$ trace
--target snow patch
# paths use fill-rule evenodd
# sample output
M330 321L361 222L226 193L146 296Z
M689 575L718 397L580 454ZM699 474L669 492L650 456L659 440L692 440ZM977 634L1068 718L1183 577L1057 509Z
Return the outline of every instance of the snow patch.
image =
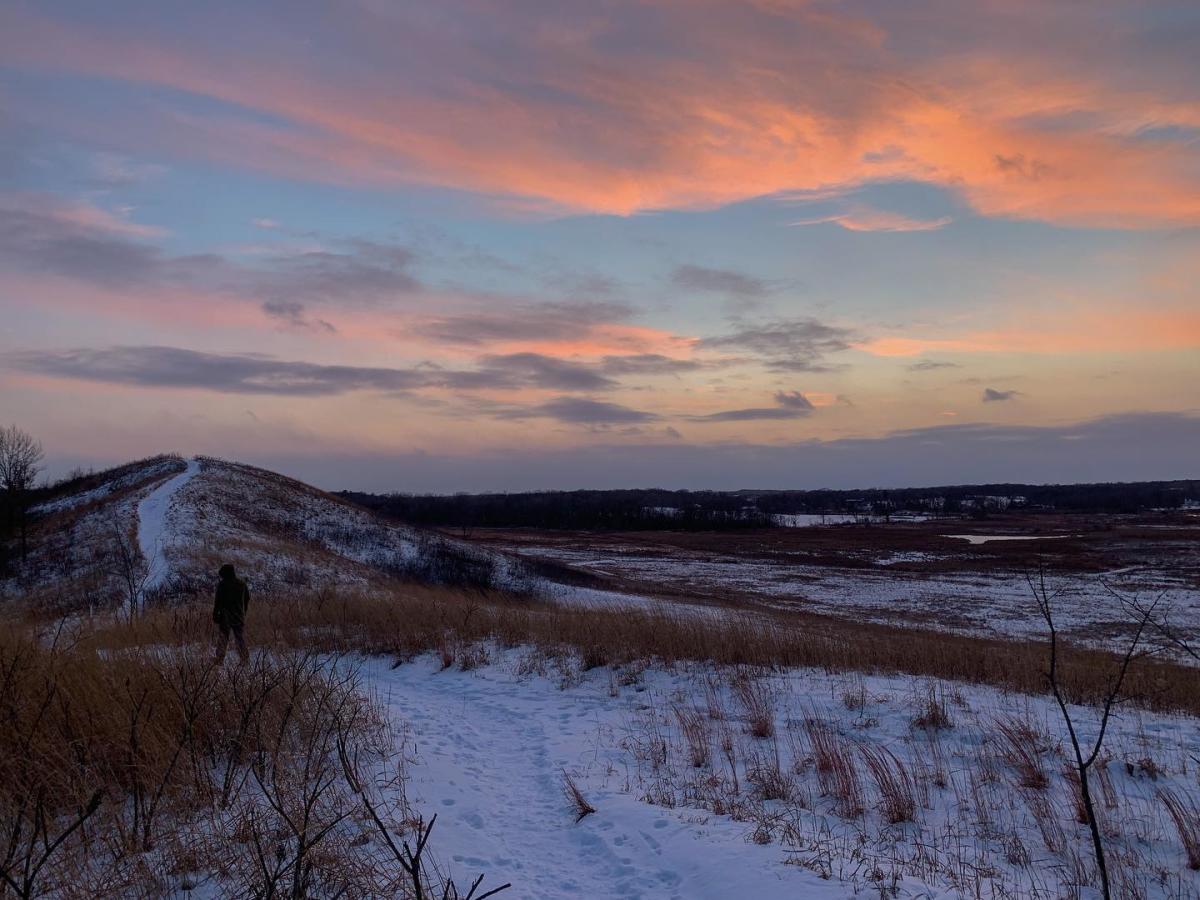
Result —
M166 480L142 500L137 506L139 547L147 568L143 591L147 591L161 585L171 572L164 550L173 536L169 526L168 517L176 493L201 470L197 459L191 459L183 472Z

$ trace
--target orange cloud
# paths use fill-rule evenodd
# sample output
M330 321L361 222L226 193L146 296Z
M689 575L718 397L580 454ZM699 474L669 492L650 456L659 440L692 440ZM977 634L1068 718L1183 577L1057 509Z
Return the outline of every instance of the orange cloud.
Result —
M1091 226L1148 227L1200 224L1200 176L1193 141L1143 137L1145 129L1200 129L1197 87L1167 70L1155 82L1133 45L1118 44L1089 17L1050 16L1036 6L962 5L959 19L937 24L970 33L976 40L942 46L927 38L929 10L903 3L868 21L785 0L757 0L747 3L659 0L598 14L590 5L563 3L532 25L502 3L446 4L446 21L463 21L461 30L439 26L440 19L348 11L338 24L322 20L327 39L356 56L353 67L330 69L282 34L264 34L251 53L228 44L203 47L193 34L154 32L135 23L109 28L59 23L28 11L11 14L0 43L8 65L60 69L177 88L271 116L276 122L250 121L243 116L189 118L176 111L150 122L129 116L134 137L234 163L318 180L434 184L511 197L520 205L624 214L647 209L708 207L786 191L844 188L882 179L915 179L954 189L982 214ZM913 224L846 215L836 220L845 228L900 230ZM1042 34L1041 42L989 40L1016 30ZM1105 40L1107 69L1094 65L1092 46ZM904 52L905 39L922 44L925 53ZM978 43L986 48L968 56L960 48Z
M958 353L1039 353L1135 352L1200 348L1200 310L1147 309L1132 310L1080 310L1074 315L1030 315L1031 324L1026 327L968 332L960 337L942 338L928 337L884 336L855 344L854 348L878 357L909 357L929 352Z

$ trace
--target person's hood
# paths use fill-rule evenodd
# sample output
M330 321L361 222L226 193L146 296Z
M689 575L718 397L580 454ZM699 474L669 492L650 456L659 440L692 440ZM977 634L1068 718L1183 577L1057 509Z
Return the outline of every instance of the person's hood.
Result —
M223 580L231 580L236 577L234 567L230 564L223 564L219 570L219 577Z

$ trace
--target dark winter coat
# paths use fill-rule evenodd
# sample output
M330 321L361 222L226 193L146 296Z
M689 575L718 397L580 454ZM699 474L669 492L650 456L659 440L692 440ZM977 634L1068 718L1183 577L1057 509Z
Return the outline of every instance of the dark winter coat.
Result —
M244 623L249 601L249 590L244 581L231 574L220 578L216 590L213 619L216 624L239 625Z

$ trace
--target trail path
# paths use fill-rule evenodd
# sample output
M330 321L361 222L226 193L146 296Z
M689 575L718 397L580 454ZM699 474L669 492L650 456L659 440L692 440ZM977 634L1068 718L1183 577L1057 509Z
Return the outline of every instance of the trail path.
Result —
M174 495L200 471L199 460L192 458L184 471L164 481L138 504L138 541L141 553L147 564L147 578L142 591L150 590L163 582L169 573L169 565L164 550L170 539L167 518Z
M538 900L545 898L726 900L737 897L830 899L848 896L845 887L784 863L781 849L751 844L746 825L713 818L700 811L654 807L638 800L639 788L626 789L627 776L613 748L642 694L612 699L604 686L589 683L563 691L549 679L520 680L494 666L474 672L438 671L428 658L390 670L384 662L367 662L364 674L396 720L409 723L409 750L417 760L409 769L409 797L423 816L438 815L431 846L441 864L460 882L485 872L484 888L512 881L513 888L500 896ZM597 812L577 823L562 791L562 769L572 772Z

